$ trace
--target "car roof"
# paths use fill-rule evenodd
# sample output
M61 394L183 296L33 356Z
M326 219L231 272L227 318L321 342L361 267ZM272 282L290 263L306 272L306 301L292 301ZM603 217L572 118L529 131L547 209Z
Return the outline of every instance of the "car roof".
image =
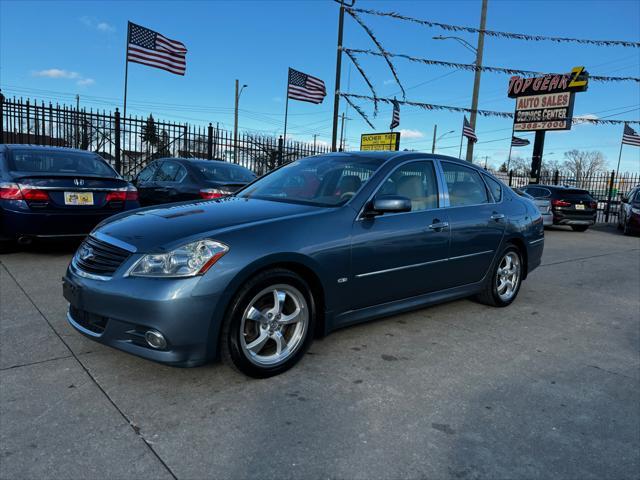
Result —
M22 150L45 151L68 152L90 154L98 155L96 153L88 150L65 147L51 146L28 144L0 144L0 150L11 150L18 149Z

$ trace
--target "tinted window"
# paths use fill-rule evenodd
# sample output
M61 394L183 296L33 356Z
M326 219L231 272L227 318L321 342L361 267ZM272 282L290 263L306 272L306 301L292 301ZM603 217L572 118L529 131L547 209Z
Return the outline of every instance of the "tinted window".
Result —
M204 176L206 180L226 182L240 182L247 183L253 181L257 176L249 170L237 165L225 164L215 161L217 162L203 163L205 162L194 164L194 167Z
M236 195L245 198L257 198L278 201L297 203L304 203L322 206L338 206L345 203L356 194L382 164L384 160L368 157L346 156L319 156L302 159L291 163L261 178Z
M68 151L44 150L37 150L12 150L8 159L8 164L9 170L13 171L33 173L47 173L81 175L92 175L112 177L117 177L116 173L106 162L96 155L89 153L83 153Z
M481 178L479 173L473 169L447 162L443 162L442 165L449 194L450 206L457 206L474 205L488 203L489 200L485 185Z
M434 168L432 162L423 161L425 162L412 162L399 167L392 174L383 184L378 191L376 195L399 195L411 199L412 211L417 211L438 208L438 194L436 178Z
M587 198L591 198L590 194L587 190L577 189L559 189L557 193L558 198L579 200Z
M158 167L158 163L154 162L141 171L138 176L138 181L142 182L146 182L150 181L156 171Z
M165 161L158 170L154 179L159 182L178 182L183 180L186 175L186 171L184 167L175 162L169 161Z
M502 188L499 182L496 181L490 177L486 176L485 175L485 179L495 202L500 202L502 199Z

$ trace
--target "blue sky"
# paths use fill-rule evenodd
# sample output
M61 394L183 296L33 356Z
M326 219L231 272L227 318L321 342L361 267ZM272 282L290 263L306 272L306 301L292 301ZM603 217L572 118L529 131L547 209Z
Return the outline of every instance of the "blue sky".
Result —
M329 91L333 92L338 8L333 1L161 1L131 2L107 1L0 1L0 86L5 94L71 103L77 93L86 107L111 109L122 104L126 26L127 19L184 42L188 48L186 77L131 63L129 71L129 112L194 123L217 122L228 128L232 126L234 78L248 85L241 98L240 128L274 134L282 132L287 68L291 66L324 79ZM582 38L640 41L640 1L525 1L489 0L487 29ZM585 65L591 74L640 77L640 49L591 46L486 38L484 65L553 72L570 70L574 65ZM390 19L363 16L387 50L432 59L473 64L473 54L454 41L436 41L431 37L448 33ZM395 63L409 100L464 107L470 107L473 73L412 64L399 59ZM430 151L433 127L437 122L439 135L454 130L439 142L439 153L458 155L462 114L403 107L400 127L403 131L402 147ZM637 83L592 83L588 91L577 95L574 114L636 120L640 117L640 89ZM611 169L617 162L622 126L578 125L569 132L551 132L546 135L545 158L562 160L563 152L573 148L603 151ZM478 26L481 1L357 1L357 5L450 24ZM295 139L331 141L332 96L328 96L322 105L290 102L289 132ZM479 140L474 154L497 166L508 155L511 120L480 117L476 129ZM479 108L512 112L515 102L506 96L508 75L485 73L482 78ZM382 59L364 57L361 63L381 96L399 95L399 91ZM359 26L348 16L345 20L345 47L375 48ZM343 90L368 95L368 89L347 58L343 58ZM372 131L352 109L348 111L347 138L349 145L358 146L360 133ZM640 171L640 148L624 147L621 170ZM373 122L377 131L388 131L391 107L382 106L380 114ZM517 149L517 155L530 159L531 146ZM456 33L475 45L476 35ZM365 111L372 114L372 106L364 104Z

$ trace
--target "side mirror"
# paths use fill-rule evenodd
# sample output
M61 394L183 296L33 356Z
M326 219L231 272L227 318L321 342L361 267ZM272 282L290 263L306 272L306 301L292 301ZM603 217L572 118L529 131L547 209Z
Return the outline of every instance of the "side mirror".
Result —
M365 215L370 217L387 213L396 213L409 212L412 208L410 199L406 197L395 195L383 195L379 196L376 196L365 211Z

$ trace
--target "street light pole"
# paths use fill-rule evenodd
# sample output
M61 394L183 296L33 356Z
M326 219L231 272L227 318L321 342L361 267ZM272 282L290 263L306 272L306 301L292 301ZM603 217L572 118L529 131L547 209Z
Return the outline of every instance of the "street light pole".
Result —
M238 114L239 100L243 89L248 86L246 84L239 88L239 81L237 78L235 81L235 97L234 120L234 162L237 163L238 159L238 153L237 155L238 145Z
M434 136L432 146L432 154L435 153L436 146L438 141L448 135L455 132L454 130L449 131L443 134L436 138L436 134L437 126L436 124L434 127Z
M478 40L475 65L476 69L474 79L472 102L470 118L470 126L475 132L477 113L479 92L481 76L480 68L482 65L486 20L487 6L488 0L482 0L480 27L478 35ZM473 159L474 142L468 142L467 147L466 160L472 163Z

